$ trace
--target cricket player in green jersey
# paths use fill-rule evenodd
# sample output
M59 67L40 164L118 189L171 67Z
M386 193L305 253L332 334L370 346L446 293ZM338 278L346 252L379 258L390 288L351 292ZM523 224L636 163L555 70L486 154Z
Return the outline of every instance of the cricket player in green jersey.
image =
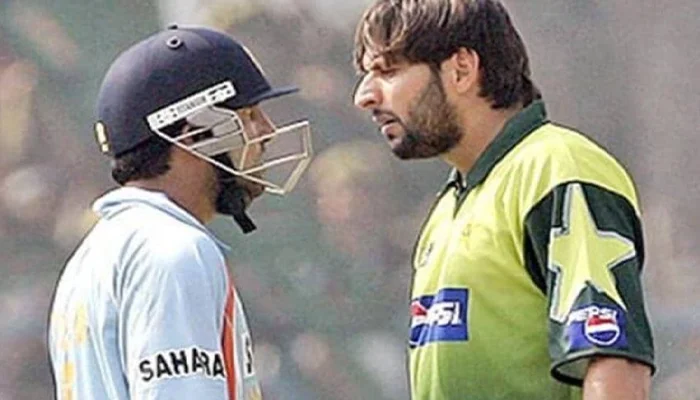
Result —
M439 157L454 169L438 197L420 233L414 253L410 311L409 364L411 392L413 400L496 400L647 399L654 366L653 342L640 280L644 254L639 204L633 181L620 164L607 152L580 133L549 121L541 95L531 79L526 48L503 5L495 0L378 0L366 11L357 28L354 59L362 75L354 96L357 107L369 111L395 154L402 159Z

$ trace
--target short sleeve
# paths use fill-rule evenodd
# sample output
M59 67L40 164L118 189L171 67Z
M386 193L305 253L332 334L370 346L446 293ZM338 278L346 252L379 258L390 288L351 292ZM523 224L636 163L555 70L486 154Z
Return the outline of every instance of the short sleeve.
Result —
M654 367L652 334L644 306L643 291L640 277L644 258L644 248L641 224L634 198L598 185L590 181L565 181L556 186L529 211L524 223L526 264L535 281L547 296L549 323L549 348L552 361L552 375L563 382L581 385L591 356L612 356L628 358Z
M194 398L227 399L225 368L221 346L222 328L227 289L225 262L219 249L211 239L203 235L170 235L171 241L145 241L127 262L120 277L120 318L119 327L123 361L132 399L190 399Z

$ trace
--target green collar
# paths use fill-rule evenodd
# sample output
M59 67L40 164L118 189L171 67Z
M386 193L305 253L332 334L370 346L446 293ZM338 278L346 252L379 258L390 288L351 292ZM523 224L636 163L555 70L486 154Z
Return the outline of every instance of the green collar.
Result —
M547 122L547 117L544 103L540 100L536 100L510 119L501 131L486 148L466 176L466 182L463 182L461 173L455 169L452 172L447 185L455 184L466 193L476 186L483 182L490 172L503 157L530 133Z

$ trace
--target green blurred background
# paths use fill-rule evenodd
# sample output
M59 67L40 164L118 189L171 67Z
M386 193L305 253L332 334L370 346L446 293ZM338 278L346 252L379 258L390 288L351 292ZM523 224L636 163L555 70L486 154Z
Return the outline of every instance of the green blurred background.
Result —
M256 342L257 365L266 399L407 399L404 344L408 322L409 257L418 228L434 195L446 177L447 168L437 161L402 163L395 160L367 118L351 108L351 92L357 79L351 65L352 33L367 0L0 0L0 372L0 400L52 398L45 346L47 312L53 286L63 263L96 217L88 210L92 200L110 188L109 167L92 140L93 104L102 74L120 50L170 23L207 25L230 33L254 51L273 83L300 85L302 94L265 104L274 120L281 122L305 116L312 120L317 157L296 191L286 198L263 197L250 211L261 229L245 238L228 220L217 220L211 227L234 248L230 259L236 284L246 305ZM700 229L700 134L700 50L700 1L680 0L666 3L648 0L512 0L506 2L528 46L535 76L553 118L588 133L614 153L634 174L641 196L648 253L644 278L655 335L660 369L654 380L653 399L700 399Z

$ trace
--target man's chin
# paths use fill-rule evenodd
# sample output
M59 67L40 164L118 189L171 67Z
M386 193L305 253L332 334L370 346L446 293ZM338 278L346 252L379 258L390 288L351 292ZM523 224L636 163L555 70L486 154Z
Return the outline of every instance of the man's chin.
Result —
M398 158L402 160L409 160L417 158L412 154L410 153L403 152L399 150L392 149L393 154Z
M239 211L245 211L254 200L256 191L238 182L234 184L230 183L218 187L215 203L217 206L217 212L224 214L231 215L235 211L236 207L243 208Z
M405 145L404 140L398 141L389 141L388 144L393 154L399 159L406 160L414 158L413 155L413 149L412 149Z
M402 160L426 159L435 157L441 154L431 150L425 149L424 151L414 148L408 148L404 147L400 146L392 147L391 149L394 155L398 158Z
M265 192L263 187L259 185L252 186L246 186L244 192L244 201L246 208L250 206L254 200L262 196Z
M427 150L420 147L422 147L417 137L409 132L401 137L389 141L388 143L394 155L401 160L406 160L426 158L431 156L421 156L421 150Z

